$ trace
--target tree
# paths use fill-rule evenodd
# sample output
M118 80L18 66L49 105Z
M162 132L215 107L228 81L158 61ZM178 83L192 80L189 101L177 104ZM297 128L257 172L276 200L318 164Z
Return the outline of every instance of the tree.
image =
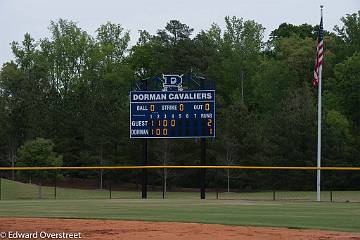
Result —
M252 77L254 73L256 73L258 64L260 60L260 53L263 46L262 40L263 38L264 29L261 24L254 22L256 21L248 20L244 21L242 18L238 18L234 16L231 18L227 16L225 18L226 28L223 35L223 44L220 51L221 56L221 60L219 64L221 64L221 76L216 78L221 79L221 83L219 91L227 102L231 102L232 99L227 97L234 95L236 91L243 93L242 99L251 99L252 85ZM231 90L230 94L227 90Z
M284 61L289 67L290 72L292 76L288 81L292 81L291 85L295 88L303 87L303 84L308 84L313 75L312 68L314 64L314 55L316 43L312 38L308 38L302 39L295 35L288 38L282 38L278 40L274 43L275 47L274 50L276 53L276 58Z
M57 22L51 21L50 25L51 39L43 39L40 45L49 63L49 71L52 82L56 88L57 91L61 93L62 97L68 94L72 84L76 82L85 70L85 63L88 57L89 51L89 46L92 44L93 40L87 33L79 28L74 22L61 19Z
M129 31L124 31L120 24L116 24L108 22L100 26L97 30L97 38L96 36L98 46L102 56L102 62L105 66L104 65L106 71L106 66L120 64L123 59L128 47L130 39Z
M4 160L8 158L7 153L7 143L8 135L9 121L8 117L7 106L4 98L1 93L0 96L0 159L1 159ZM0 165L4 165L5 164L7 165L6 161L4 162L3 162L0 160Z
M274 160L274 164L282 166L304 166L314 164L310 161L315 158L316 142L316 110L315 105L312 100L310 88L304 85L303 87L295 90L289 90L287 96L281 101L280 110L275 112L268 121L267 132L268 136L267 137L272 145L274 150L271 154Z
M323 155L325 162L331 166L342 165L344 160L344 159L350 163L353 158L353 150L351 146L353 146L353 138L351 132L351 127L349 122L345 116L335 110L331 110L326 113L323 130Z
M126 128L124 123L127 119L127 110L126 95L130 85L132 77L125 62L125 55L128 50L128 46L130 39L128 30L125 33L121 25L109 22L100 26L97 31L96 41L90 45L90 52L88 60L84 63L87 70L82 74L81 79L76 89L77 95L85 101L80 103L82 115L81 117L84 121L83 130L83 139L86 149L82 149L82 153L95 161L99 166L111 162L110 153L116 141ZM98 187L103 188L103 170L99 170L100 183ZM122 122L120 127L118 121Z
M295 88L293 81L294 76L292 75L288 65L285 61L283 61L271 58L264 58L261 62L259 67L261 70L257 73L255 75L253 79L253 101L251 104L256 110L263 114L268 113L274 113L279 111L280 106L283 99L287 97L288 91Z
M220 116L222 118L220 122L222 122L221 128L221 132L220 137L217 138L215 142L217 147L216 150L217 160L217 164L224 164L228 166L233 165L238 159L238 153L239 143L236 137L237 137L233 130L234 121L238 122L238 119L233 117L232 111L244 111L244 105L240 105L240 110L236 107L229 106L228 108L223 110ZM231 176L230 173L230 169L227 169L226 173L227 181L227 192L230 192L230 180Z
M355 52L360 50L360 11L356 12L358 13L348 14L347 13L346 17L342 17L341 20L343 24L343 26L342 27L336 26L334 28L338 35L345 45L345 49L342 49L347 52L347 56L351 56Z
M333 87L334 90L340 98L341 107L345 114L351 118L353 122L358 133L360 132L360 112L358 109L360 105L360 52L355 52L352 56L347 59L342 63L337 64L335 68L335 75L336 81Z
M55 144L50 140L41 138L37 138L34 140L27 142L18 149L17 156L18 160L16 165L23 167L53 167L62 165L62 156L57 154L54 150ZM27 171L23 173L31 178L30 179L34 178L38 178L39 188L39 198L43 197L42 196L41 187L43 180L50 177L53 174L46 170L44 171L29 172Z
M177 20L169 20L171 21L167 23L165 29L168 33L167 34L164 30L160 30L159 33L160 37L162 35L166 36L166 38L168 38L172 44L176 44L182 41L189 39L190 36L193 31L193 29Z
M216 76L217 69L218 65L216 63L221 61L219 52L222 44L223 44L223 39L221 35L221 30L219 26L215 24L213 24L210 29L206 31L202 31L193 39L194 45L194 54L195 62L194 67L202 74L206 76ZM212 79L215 80L217 79Z
M0 76L0 84L1 94L3 98L4 107L6 106L3 117L7 116L8 122L6 129L7 134L6 145L7 153L9 162L14 165L16 158L16 153L17 149L22 143L27 135L28 130L26 120L29 113L27 105L32 102L30 102L31 96L29 93L29 83L26 79L26 74L22 70L17 67L15 63L11 62L3 65Z
M313 38L314 40L317 38L317 34L316 29L318 29L318 26L314 26L307 24L302 24L298 26L291 24L285 23L281 23L278 28L274 30L270 33L270 40L272 41L276 40L280 38L288 38L292 36L292 35L296 35L300 38L302 39L309 38Z
M175 165L174 158L173 150L174 148L174 144L168 139L159 139L159 141L158 141L152 145L154 149L153 151L156 157L154 163L155 164L160 164L164 166L173 165ZM163 189L163 193L165 194L167 193L168 185L168 179L174 175L174 173L171 169L167 169L165 168L160 171L156 171L161 174L163 179L162 183Z

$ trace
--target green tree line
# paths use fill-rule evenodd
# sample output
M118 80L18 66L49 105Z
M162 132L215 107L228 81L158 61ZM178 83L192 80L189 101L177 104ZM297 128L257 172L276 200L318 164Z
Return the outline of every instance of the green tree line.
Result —
M141 30L136 44L130 46L130 33L119 24L108 22L100 26L93 37L73 22L62 19L49 23L50 37L36 40L26 33L22 42L11 43L14 60L3 64L0 73L0 166L10 166L23 154L23 145L37 138L50 139L55 152L61 156L63 166L124 165L138 165L142 163L142 141L129 139L129 94L133 81L166 73L193 73L216 82L217 126L216 138L208 141L207 157L208 164L223 165L310 166L316 165L317 105L317 90L311 86L316 49L318 27L307 24L295 25L284 23L270 33L269 40L264 40L264 27L259 23L234 16L225 18L224 30L216 24L195 34L193 28L177 20L171 20L154 35L145 30ZM323 79L323 115L322 166L360 166L360 11L343 17L332 31L325 31ZM168 164L185 165L195 165L200 163L200 142L196 140L160 140L149 140L149 164L154 165ZM170 171L166 174L179 186L196 186L197 174L186 177ZM350 187L360 185L360 176L352 178L339 178L339 185ZM261 187L266 187L270 176L255 171L252 176L258 179ZM121 180L135 182L133 173L122 173ZM300 173L284 175L284 179L300 179L305 177ZM244 173L237 173L239 187L249 176ZM86 172L71 173L83 178L90 177ZM34 161L32 165L41 165L47 161ZM160 172L153 176L155 180L161 177Z

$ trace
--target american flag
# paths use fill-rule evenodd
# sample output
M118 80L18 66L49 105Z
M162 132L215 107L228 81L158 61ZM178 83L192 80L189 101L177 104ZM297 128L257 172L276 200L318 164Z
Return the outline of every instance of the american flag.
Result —
M314 87L317 87L319 83L319 75L320 67L323 63L323 49L324 51L323 42L324 37L323 26L323 19L321 15L320 27L319 28L317 43L317 51L314 69L314 77L312 83Z

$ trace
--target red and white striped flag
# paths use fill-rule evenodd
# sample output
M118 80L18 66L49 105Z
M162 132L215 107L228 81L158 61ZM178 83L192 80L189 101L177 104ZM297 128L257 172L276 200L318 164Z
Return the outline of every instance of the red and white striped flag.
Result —
M319 83L319 75L320 67L322 66L323 62L323 56L324 46L323 39L324 41L323 24L323 19L321 15L321 18L318 36L317 43L317 51L314 69L314 77L312 83L314 87L317 87Z

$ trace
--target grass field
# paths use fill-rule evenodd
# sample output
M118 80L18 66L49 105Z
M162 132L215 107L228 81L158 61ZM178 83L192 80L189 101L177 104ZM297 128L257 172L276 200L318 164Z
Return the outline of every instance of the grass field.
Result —
M360 232L360 203L319 203L313 202L303 203L246 201L238 200L198 200L150 199L146 200L138 199L134 200L118 199L105 199L87 200L4 200L0 201L0 216L37 217L68 218L101 219L139 220L154 221L172 221L183 222L216 223L230 225L270 226L279 227L300 228L321 229Z
M109 199L109 192L104 190L83 190L67 188L57 188L57 195L58 199L54 199L54 187L43 187L43 194L46 199L37 200L37 186L2 179L2 199L0 203L0 216L43 217L66 218L111 219L156 221L173 221L186 222L215 223L231 225L272 226L278 227L322 229L360 232L360 203L344 203L285 201L271 201L273 193L226 193L224 198L233 200L215 199L215 193L209 193L206 200L199 200L199 193L193 192L186 192L168 193L167 199L161 199L161 193L150 192L149 197L153 199L141 200L139 192L112 192L113 197L123 199ZM309 192L296 192L297 196L300 200L314 194ZM358 192L346 192L345 198L357 196ZM241 200L239 196L250 199L258 201ZM269 202L259 200L269 198ZM280 192L279 194L291 194L284 192Z

